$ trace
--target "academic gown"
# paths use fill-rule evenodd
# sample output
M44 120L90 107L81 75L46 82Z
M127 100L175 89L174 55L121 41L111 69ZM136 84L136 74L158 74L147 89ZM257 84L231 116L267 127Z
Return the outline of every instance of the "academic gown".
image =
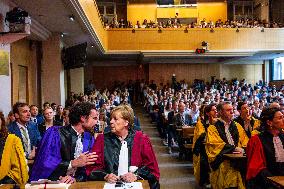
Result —
M212 188L217 189L223 189L231 187L237 187L240 189L245 189L244 183L242 182L242 178L240 172L232 167L229 160L224 160L223 155L227 153L232 153L236 147L241 147L243 148L247 146L248 138L242 126L237 123L232 121L229 127L229 131L234 141L234 145L229 144L225 132L225 128L224 123L219 119L214 125L210 125L207 130L206 145L206 152L208 156L208 160L211 168L210 181Z
M199 119L195 127L193 141L193 157L194 175L197 183L201 186L202 186L207 183L209 183L209 176L210 168L208 162L208 158L205 150L205 146L204 142L206 137L207 129L209 125L210 124L206 124L203 120Z
M272 176L284 176L284 162L276 162L275 154L275 150L273 142L273 135L266 131L252 137L249 142L247 148L247 156L248 160L247 167L247 173L246 178L248 181L249 188L257 189L264 188L271 188L271 183L267 179L267 177ZM284 135L282 132L279 137L284 147Z
M46 132L38 150L31 174L30 179L31 181L35 181L39 179L43 179L58 180L60 176L66 176L67 170L71 160L74 160L74 156L76 144L78 138L77 134L73 128L70 125L62 127L60 126L54 126L48 129ZM89 151L93 145L94 141L94 137L88 132L84 132L82 139L83 147L83 152ZM84 166L83 168L77 168L75 175L76 181L86 181L86 174Z
M20 138L19 138L13 134L9 134L5 139L0 135L0 184L25 184L28 180L29 176L28 175L28 167L26 162L24 150L21 142Z
M253 136L260 133L259 132L258 130L261 124L260 125L260 120L257 119L253 117L251 117L250 124L252 126L251 131L249 130L245 130L244 125L244 120L240 117L242 116L238 116L234 121L238 123L242 126L246 133L248 137L248 138L252 138L250 137Z
M160 174L157 161L155 155L153 148L148 137L140 131L130 130L128 136L124 139L127 143L128 151L128 165L139 167L135 173L135 174L144 179L148 181L151 189L160 189L159 180ZM117 175L118 171L120 148L121 150L121 142L115 134L110 132L98 135L95 145L93 146L92 151L97 153L98 157L97 161L93 165L87 166L87 170L88 180L104 180L104 177L108 174L113 173Z

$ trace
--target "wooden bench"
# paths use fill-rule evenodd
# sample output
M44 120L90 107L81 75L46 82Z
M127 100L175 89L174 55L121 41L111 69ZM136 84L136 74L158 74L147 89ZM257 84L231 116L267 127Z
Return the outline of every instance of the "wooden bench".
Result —
M193 144L193 140L195 127L191 127L187 126L189 127L182 127L182 137L184 142L184 146L187 150L188 149L192 150Z

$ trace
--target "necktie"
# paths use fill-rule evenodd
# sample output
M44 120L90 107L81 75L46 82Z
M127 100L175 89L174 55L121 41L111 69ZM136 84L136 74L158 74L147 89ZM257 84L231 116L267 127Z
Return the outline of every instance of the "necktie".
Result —
M24 146L24 148L25 152L29 154L30 152L29 153L28 135L25 128L23 127L21 127L22 135Z
M126 141L122 141L121 150L120 149L119 159L118 174L118 176L124 175L124 174L128 173L128 152L127 143Z
M182 127L183 126L185 125L185 119L183 114L180 114L181 118Z

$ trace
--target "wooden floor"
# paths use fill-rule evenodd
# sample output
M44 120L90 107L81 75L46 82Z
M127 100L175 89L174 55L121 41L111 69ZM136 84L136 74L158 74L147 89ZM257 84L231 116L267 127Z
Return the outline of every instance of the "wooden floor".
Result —
M140 120L141 128L150 138L157 158L161 175L160 179L161 189L195 189L200 188L195 185L195 179L193 175L193 169L192 162L187 161L178 159L178 153L175 149L172 154L168 154L167 147L163 145L161 140L158 135L157 128L156 130L155 124L151 124L149 116L144 112L142 107L138 107L134 108L136 113Z

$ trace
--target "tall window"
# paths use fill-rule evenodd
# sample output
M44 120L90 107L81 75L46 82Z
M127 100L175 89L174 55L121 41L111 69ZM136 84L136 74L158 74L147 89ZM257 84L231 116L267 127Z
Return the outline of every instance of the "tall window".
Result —
M284 80L284 57L280 57L282 58L277 58L273 60L272 65L272 73L271 71L272 75L272 80Z

